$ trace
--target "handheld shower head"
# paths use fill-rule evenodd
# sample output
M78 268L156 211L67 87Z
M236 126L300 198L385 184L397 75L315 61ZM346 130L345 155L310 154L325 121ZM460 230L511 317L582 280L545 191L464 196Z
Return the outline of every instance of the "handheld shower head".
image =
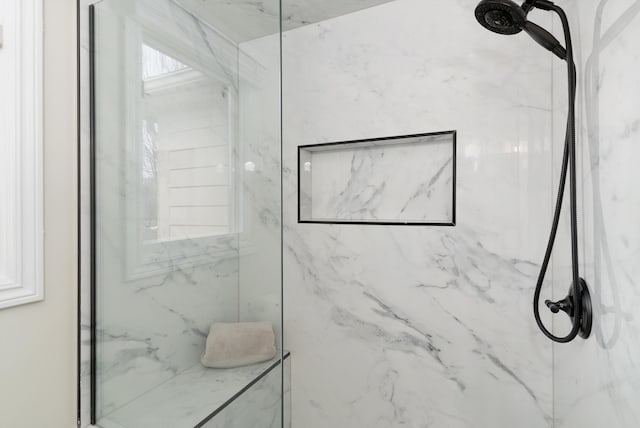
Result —
M523 30L527 33L539 44L556 55L561 59L566 59L566 51L561 44L551 33L539 26L527 20L527 15L529 11L535 7L548 11L553 4L547 0L528 0L521 6L511 0L481 0L475 10L475 14L476 18L481 25L491 31L499 34L510 35L519 33Z
M491 31L500 34L509 35L521 32L526 21L526 12L517 4L511 0L481 0L475 10L475 14L476 18L481 25Z
M525 0L521 7L512 0L481 0L475 10L475 17L481 25L491 31L500 34L517 34L523 30L537 43L567 63L569 87L569 108L561 176L550 236L534 292L534 317L538 326L545 336L556 342L565 343L572 341L579 335L585 339L589 337L592 326L592 307L587 284L580 276L578 250L576 140L575 121L576 85L576 69L574 61L569 22L566 13L550 0ZM546 300L546 304L554 314L562 310L570 316L572 321L571 333L559 338L546 328L540 316L539 304L542 288L555 241L561 214L567 176L571 177L570 198L572 281L571 288L567 297L557 302ZM534 23L527 20L527 14L535 8L554 12L561 18L566 48L548 31Z

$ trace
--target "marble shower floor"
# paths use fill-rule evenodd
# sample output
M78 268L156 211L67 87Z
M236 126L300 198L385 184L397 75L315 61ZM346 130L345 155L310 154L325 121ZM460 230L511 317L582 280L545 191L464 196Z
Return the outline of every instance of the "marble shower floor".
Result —
M213 413L222 408L267 373L279 367L279 357L259 364L233 369L210 369L197 364L125 405L99 419L98 426L102 428L138 428L145 427L161 428L194 427Z

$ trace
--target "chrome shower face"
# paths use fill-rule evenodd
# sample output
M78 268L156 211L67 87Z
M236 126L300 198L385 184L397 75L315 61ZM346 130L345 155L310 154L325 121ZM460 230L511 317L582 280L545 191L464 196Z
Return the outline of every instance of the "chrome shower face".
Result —
M510 0L482 0L475 9L475 16L479 23L484 27L495 33L507 35L516 34L521 32L526 22L526 12L517 4Z

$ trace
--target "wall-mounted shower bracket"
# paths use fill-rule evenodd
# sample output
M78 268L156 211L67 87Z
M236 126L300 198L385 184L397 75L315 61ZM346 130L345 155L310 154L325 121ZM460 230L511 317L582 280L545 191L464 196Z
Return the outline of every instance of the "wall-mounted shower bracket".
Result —
M584 279L580 278L577 289L581 303L581 307L579 311L575 311L573 302L574 296L574 286L570 287L568 295L564 299L554 302L547 300L545 302L546 306L555 314L561 311L565 312L571 319L573 323L578 322L580 326L579 332L579 336L585 339L590 336L592 325L592 304L589 289Z

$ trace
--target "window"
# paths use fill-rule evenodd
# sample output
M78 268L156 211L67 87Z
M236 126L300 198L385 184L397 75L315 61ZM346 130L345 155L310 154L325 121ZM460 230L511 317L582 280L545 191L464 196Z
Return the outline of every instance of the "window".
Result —
M0 4L0 77L0 194L0 309L43 299L42 253L43 237L42 161L42 11L41 0L3 0Z
M231 91L224 83L210 79L175 59L147 45L142 45L142 77L141 127L139 152L140 162L140 179L139 217L142 222L139 228L143 242L164 241L199 238L204 236L225 235L231 233L231 188L232 181L230 177L231 135L230 125Z
M235 242L239 231L240 191L238 185L237 112L237 49L233 49L232 59L214 63L223 71L219 73L189 48L177 49L175 40L167 35L137 30L133 25L126 41L128 55L121 96L125 106L126 139L125 160L125 209L127 249L127 278L133 280L170 271L178 268L208 263L237 253Z

